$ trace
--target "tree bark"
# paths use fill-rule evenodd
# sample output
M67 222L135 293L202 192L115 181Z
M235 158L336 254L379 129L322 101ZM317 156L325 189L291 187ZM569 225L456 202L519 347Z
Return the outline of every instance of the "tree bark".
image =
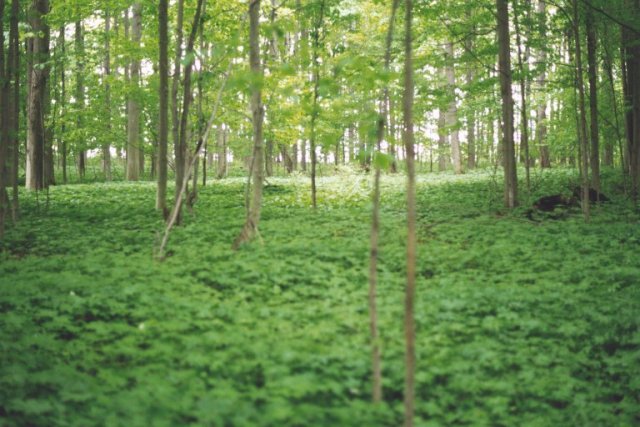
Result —
M103 69L104 77L106 116L107 114L106 120L107 140L103 141L102 145L103 165L103 172L107 181L112 181L111 166L111 161L110 144L108 138L111 138L112 125L111 120L112 120L111 103L111 87L110 83L111 73L110 45L111 33L111 19L108 7L105 11L105 53Z
M521 129L521 149L524 153L525 178L527 193L529 195L531 190L530 179L530 164L529 141L529 123L528 119L529 113L527 100L528 86L527 78L524 63L528 63L528 54L523 58L521 43L521 37L519 21L518 19L519 11L515 11L514 16L514 24L516 35L517 50L518 66L520 74L520 89ZM514 2L514 8L518 3Z
M84 34L82 20L75 21L75 52L77 64L76 75L76 90L75 94L76 112L76 128L80 136L83 126L82 113L84 109L85 100L84 95L85 90L84 85L85 60L84 51ZM76 141L76 148L78 151L78 156L77 160L78 172L81 179L85 177L86 161L86 152L84 148L84 140L80 141Z
M140 160L141 150L140 127L140 103L139 98L140 76L140 61L138 58L137 52L140 46L142 32L141 21L142 4L139 2L135 2L132 7L131 30L131 40L133 45L136 50L136 55L130 62L130 78L131 92L128 97L127 102L128 113L127 132L127 180L136 181L140 179Z
M578 128L580 140L582 197L582 210L584 215L585 221L589 221L590 217L589 179L588 175L589 165L589 161L587 135L587 127L585 97L582 58L580 33L579 29L580 25L578 0L573 0L573 26L575 46L576 76L576 81L579 97L579 124Z
M512 84L512 75L510 55L509 20L508 4L507 0L496 0L498 37L500 82L502 103L502 117L503 123L502 128L503 138L502 138L504 177L504 190L505 206L509 208L514 208L517 204L517 176L514 141L514 105L511 86Z
M536 142L538 146L540 157L540 164L541 168L549 168L551 165L549 148L546 142L547 133L546 100L545 88L546 86L546 66L547 56L545 48L541 47L538 52L536 61L542 69L538 77L536 86L540 94L536 109ZM538 14L540 33L539 37L543 40L546 39L546 0L538 0L536 13Z
M8 199L6 190L7 162L8 126L9 117L2 114L0 117L0 240L4 235L5 223L5 219L8 206L7 205ZM4 112L8 111L9 82L5 74L5 59L4 46L5 42L4 33L4 20L5 0L0 0L0 109Z
M184 0L178 0L177 8L176 40L173 78L171 92L172 140L173 138L175 162L175 191L179 192L182 186L186 153L186 147L181 147L180 142L180 115L178 99L178 94L181 76L181 69L183 34L184 8Z
M168 57L168 0L159 0L158 18L159 28L159 77L160 81L159 94L159 124L158 147L158 175L156 201L156 209L162 212L164 217L167 218L167 189L168 169L167 164L169 121L168 113L169 79L168 70L169 66Z
M313 98L312 113L310 123L310 149L311 171L311 189L312 205L315 210L317 207L317 195L316 176L317 170L316 133L316 123L319 113L318 101L319 95L320 66L319 62L320 32L322 29L324 18L324 0L321 0L320 7L319 16L314 25L313 40L313 47L312 62L313 72L312 76L313 86Z
M45 157L46 135L45 128L46 124L45 117L49 70L49 30L45 18L49 11L49 0L33 0L31 6L31 26L35 35L30 41L31 64L29 72L29 81L27 111L27 153L26 176L26 188L34 190L39 190L45 188Z
M405 316L404 320L406 349L405 360L404 413L404 427L412 427L414 422L415 371L416 367L414 303L416 288L417 236L417 218L414 149L413 114L414 92L412 46L412 0L405 0L405 35L404 48L405 52L403 109L404 127L403 138L406 151L407 181L407 251L406 255L407 269L407 281L405 299Z
M227 158L226 135L226 130L221 126L218 127L217 146L217 172L216 174L218 179L221 179L225 177L227 172Z
M243 229L233 243L233 248L236 249L259 234L258 229L260 218L264 177L263 129L264 109L261 94L261 85L254 85L251 97L251 104L253 128L253 185L253 194ZM260 0L250 0L249 8L250 30L249 44L250 48L250 68L256 79L262 81L263 72L260 60L259 28Z
M19 159L19 125L20 103L20 86L19 33L19 15L20 11L19 0L12 0L11 7L9 37L8 68L7 76L11 83L8 96L11 101L7 113L9 120L8 132L9 138L7 148L7 159L9 163L6 184L12 186L12 196L11 209L13 222L17 222L19 209L18 181Z
M372 369L372 399L375 404L382 401L383 394L382 387L381 352L379 340L377 306L376 302L378 277L377 271L379 244L380 212L380 189L381 169L378 162L374 162L375 171L372 198L373 205L370 244L369 281L369 303ZM389 89L385 83L381 96L377 127L377 150L380 151L385 135L386 120L388 115L388 106L390 102ZM399 4L399 0L393 0L385 46L384 63L385 72L389 72L391 57L391 48L396 14Z
M597 51L597 44L596 31L593 13L590 8L587 12L585 24L587 32L588 77L589 81L590 126L590 139L591 144L590 148L591 180L591 184L599 193L601 184L600 183L599 133L598 112L597 79L597 61L596 57Z
M448 95L451 97L447 113L445 114L447 132L450 138L451 152L451 157L455 174L462 174L462 166L461 151L459 137L459 132L457 128L458 123L455 89L456 85L454 64L455 58L454 53L453 42L447 40L445 52L446 52L447 64L445 68Z

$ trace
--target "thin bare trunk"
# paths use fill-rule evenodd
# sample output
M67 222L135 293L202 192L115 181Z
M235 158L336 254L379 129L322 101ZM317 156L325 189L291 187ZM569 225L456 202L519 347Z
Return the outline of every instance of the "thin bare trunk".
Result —
M456 85L454 64L455 60L453 44L451 41L447 41L445 48L447 63L445 70L448 96L451 98L447 111L445 115L447 132L450 138L451 152L451 157L455 174L462 174L462 164L460 143L459 139L457 108L455 90Z
M502 140L504 176L504 188L505 206L509 208L514 208L517 204L517 176L514 141L514 105L511 86L512 84L512 75L510 53L509 19L508 4L507 0L496 0L499 55L499 63L500 81L502 104L502 130L503 136Z
M168 84L168 70L169 66L168 59L168 0L159 0L159 77L160 81L159 94L159 124L158 147L158 184L156 198L156 209L162 212L166 220L167 215L167 179L168 171L167 164L169 121L168 112L169 91Z
M518 66L520 74L520 90L521 128L521 148L524 152L525 175L525 179L527 194L531 193L530 172L529 134L529 124L528 119L529 113L527 101L527 85L528 87L526 72L524 65L525 61L529 61L527 57L523 58L521 43L521 37L519 21L518 17L519 11L515 11L514 16L514 24L516 35ZM514 6L516 6L518 2L514 2Z
M237 249L243 244L257 236L260 218L264 177L263 127L264 111L260 87L256 85L252 90L251 101L253 128L253 180L253 194L243 229L233 243L233 248ZM259 30L260 0L251 0L249 6L250 32L250 68L256 78L262 78L263 72L260 60Z
M593 13L589 8L585 22L587 33L588 76L589 82L590 123L590 135L591 143L590 147L591 181L593 188L600 192L600 181L599 134L598 111L597 80L597 44L596 31Z
M576 81L579 97L579 125L578 127L580 140L581 162L582 200L582 210L584 215L585 221L589 221L590 217L589 178L588 173L589 165L589 161L587 137L586 110L581 47L580 33L579 28L579 11L578 0L573 0L573 26L575 46L576 76Z
M376 403L381 402L383 397L382 386L381 351L379 340L377 307L376 303L378 278L377 271L377 266L379 247L380 209L380 188L381 170L379 162L374 162L375 172L372 198L373 203L370 248L369 281L369 300L370 328L372 351L372 400ZM379 152L385 135L386 119L388 115L387 107L390 101L388 85L385 84L382 93L382 98L380 102L380 110L378 118L377 137L377 149ZM385 71L389 72L391 57L391 47L396 14L399 4L399 0L393 0L385 47Z
M140 83L140 63L139 59L135 59L130 62L130 83L132 90L128 97L127 104L128 108L127 141L127 180L135 181L139 180L140 174L141 141L140 134L140 103L138 90ZM142 5L138 2L132 6L132 18L131 22L132 42L134 47L139 48L142 34L141 19Z
M405 360L404 413L404 427L412 427L414 423L415 377L416 362L414 305L416 289L417 235L417 217L414 151L413 112L414 92L412 46L412 0L405 0L405 37L404 48L405 52L403 109L404 127L403 138L406 151L407 179L407 251L406 255L407 269L407 281L405 299L405 316L404 320L406 349Z
M111 72L110 55L111 21L109 8L105 9L105 47L104 70L103 69L104 77L106 113L106 127L107 133L106 137L110 139L112 126L111 121L111 91L110 82ZM103 165L103 172L107 181L111 181L112 177L111 170L111 161L110 144L108 140L107 140L102 143Z

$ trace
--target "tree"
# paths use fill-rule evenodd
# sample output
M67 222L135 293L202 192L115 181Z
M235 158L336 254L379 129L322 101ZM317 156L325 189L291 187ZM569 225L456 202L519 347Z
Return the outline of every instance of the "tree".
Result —
M448 39L445 45L445 52L447 60L445 69L447 88L447 92L450 99L448 109L445 116L447 132L450 138L451 152L451 157L455 174L462 174L462 162L458 126L458 122L456 99L455 89L456 85L455 72L454 64L455 60L453 43Z
M540 69L536 84L537 88L540 93L537 103L536 112L536 140L540 155L540 167L547 168L551 166L549 148L546 140L547 136L546 98L545 94L546 70L547 54L545 46L539 46L536 61L539 65ZM546 39L546 0L538 0L536 12L539 20L539 35L541 39Z
M580 25L578 0L573 0L573 27L575 47L576 77L575 81L579 97L579 121L578 125L581 165L582 203L582 210L586 221L590 219L589 187L589 160L587 136L586 111L583 70L580 34Z
M28 40L28 51L30 55L30 64L28 72L27 136L26 188L36 190L44 189L46 185L44 172L45 164L45 148L46 144L45 119L49 71L49 28L45 18L49 11L49 0L33 0L31 6L31 16L30 23L34 35Z
M128 117L127 130L127 180L136 181L140 178L140 157L142 154L140 132L140 117L141 109L139 97L140 79L140 60L136 51L135 57L130 60L130 76L131 92L128 97L127 102ZM131 29L133 46L139 50L142 34L142 6L140 2L135 2L132 8Z
M263 76L262 66L260 60L259 28L260 0L250 0L249 7L250 33L249 37L250 57L250 67L253 79L251 94L251 105L253 129L253 156L252 160L253 192L252 199L248 207L245 223L240 233L233 243L234 249L238 249L241 245L255 237L258 233L262 200L262 190L264 179L263 129L264 107L262 103L261 88Z
M404 50L405 54L404 69L403 116L403 137L406 153L407 179L407 251L406 255L407 269L407 279L405 299L405 316L404 320L405 334L405 375L404 398L404 427L412 427L414 422L415 376L416 363L415 344L415 329L414 306L416 287L417 239L417 210L416 195L414 138L413 123L413 115L414 93L412 45L412 12L413 7L412 0L405 0L405 31Z
M380 190L381 168L381 161L374 161L375 174L374 179L372 219L370 245L369 284L369 295L370 329L372 348L372 400L376 403L380 402L383 396L382 385L382 374L380 348L378 333L378 321L376 301L378 274L377 276L377 266L379 246L380 202ZM380 109L377 126L377 144L376 149L380 152L382 143L385 135L386 119L388 115L388 108L390 101L388 84L384 83L380 105ZM396 14L399 4L399 0L393 0L385 44L384 65L384 73L388 74L390 70L391 54L391 48Z
M85 76L85 57L84 34L82 20L78 19L75 23L75 51L77 67L76 72L75 105L77 145L78 153L77 163L79 175L82 179L85 175L86 159L85 140L80 136L83 132L83 114L85 107L85 88L84 84Z
M502 104L502 127L503 137L502 141L504 177L505 181L504 188L505 206L509 208L514 208L517 204L517 175L515 155L514 136L514 106L512 94L512 75L510 55L509 18L508 4L507 0L496 0L497 16L497 25L499 56L499 65L500 81Z
M161 211L166 219L167 203L166 199L167 193L167 174L168 130L168 77L168 4L168 0L159 0L158 18L159 32L159 76L160 80L159 95L159 124L158 147L158 183L156 201L156 209Z
M110 12L108 6L106 7L104 20L105 24L105 52L103 70L105 93L105 107L107 115L106 122L107 138L111 137L112 118L111 103L111 84L110 80L111 76L111 59L110 55L111 21ZM103 166L103 170L106 180L109 181L112 179L111 168L111 157L110 148L111 146L108 140L102 143Z

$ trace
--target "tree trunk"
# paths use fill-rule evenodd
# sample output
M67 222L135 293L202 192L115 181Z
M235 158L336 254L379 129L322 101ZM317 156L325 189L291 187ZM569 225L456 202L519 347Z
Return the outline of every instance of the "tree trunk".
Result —
M252 89L251 102L253 129L253 196L247 214L245 223L241 232L234 242L233 248L238 249L240 245L254 238L259 233L258 229L260 218L264 177L263 129L264 109L261 97L261 89L257 85ZM263 72L260 60L259 27L260 0L250 0L249 8L250 30L250 63L251 71L256 78L263 78Z
M541 168L548 168L551 166L549 149L546 140L547 135L546 98L545 90L546 84L546 65L547 57L546 50L541 47L538 52L536 62L543 68L538 77L536 86L540 94L536 109L536 141L538 146L540 157L540 164ZM538 0L536 11L538 15L540 30L540 37L542 40L546 39L546 0Z
M205 0L198 0L196 11L187 43L187 47L185 51L185 58L187 61L184 66L183 95L183 102L179 130L179 149L182 159L182 171L183 175L180 180L188 180L189 178L184 171L189 160L187 156L187 144L189 132L188 121L192 97L191 88L191 77L193 68L193 64L195 60L194 49L195 42L199 27L201 24L201 17L203 2ZM177 165L178 159L176 155L176 163ZM176 170L178 169L176 164Z
M592 174L591 177L591 183L594 189L600 192L600 177L599 140L598 106L597 87L597 61L596 57L597 51L597 46L596 31L593 13L590 8L587 12L585 24L587 32L587 45L588 65L589 87L590 119L590 137L591 141L590 152L590 161Z
M63 184L67 184L68 179L67 174L67 153L68 151L66 141L66 128L65 121L62 121L60 128L60 134L58 142L59 143L58 147L60 154L60 160L63 180ZM66 113L67 100L66 99L66 83L65 60L60 61L60 74L61 78L60 87L60 109L61 115ZM65 28L63 24L59 30L59 35L58 40L61 50L62 57L65 58L66 54Z
M311 179L311 187L312 205L315 210L317 207L317 197L316 174L317 163L316 140L316 123L319 113L318 101L319 95L320 69L319 59L320 39L320 31L322 30L324 18L324 0L321 0L320 7L319 16L314 25L313 40L313 53L312 57L313 77L313 98L312 113L310 123L310 135Z
M589 180L588 174L589 162L587 135L586 111L582 59L581 44L579 26L579 13L578 0L573 0L573 26L575 46L576 76L576 83L579 95L579 126L578 126L580 141L582 194L582 210L584 215L585 221L589 221L590 217Z
M629 163L629 168L632 184L632 194L636 204L640 195L640 36L635 32L623 27L626 52L626 74L627 104L629 108L627 115ZM626 3L627 9L637 16L640 14L640 6L637 1L627 0Z
M10 100L7 115L9 119L8 131L9 139L7 146L7 159L9 163L6 184L12 186L12 201L11 206L12 218L15 224L18 218L19 207L18 184L19 158L19 125L20 103L20 85L19 34L19 15L20 11L19 0L12 0L11 5L10 26L9 35L8 70L7 77L11 82L8 96Z
M178 97L181 75L181 69L183 34L184 8L184 0L178 0L177 7L177 22L175 30L176 34L176 51L174 61L174 68L171 92L172 137L174 146L175 166L175 191L179 192L182 186L186 153L185 149L180 144L180 115Z
M139 99L140 77L140 62L137 58L130 61L130 78L131 92L128 96L127 103L128 112L127 133L127 180L136 181L140 179L140 159L141 149L140 126L140 103ZM135 2L132 7L131 30L131 40L135 50L140 49L141 33L142 29L141 24L141 17L142 7L141 3Z
M471 110L467 114L467 169L475 169L476 165L476 123L475 119L476 115L475 111ZM475 81L475 64L468 64L467 69L466 78L469 88L468 92L471 92L471 88ZM473 52L474 48L474 40L475 36L472 34L465 40L465 50L468 52ZM473 18L472 9L469 9L467 16L470 22ZM472 29L472 33L476 32L475 24Z
M514 208L517 204L517 176L514 141L514 105L511 86L512 84L512 76L510 54L509 21L508 3L507 0L496 0L499 56L499 66L502 104L502 117L503 121L502 128L503 138L502 138L504 177L504 188L505 206L509 208Z
M159 94L159 124L158 147L158 184L156 198L156 209L162 212L166 220L168 215L167 208L167 181L168 169L167 164L169 120L168 113L168 89L168 81L169 77L168 72L169 65L168 60L168 0L159 0L158 18L159 28L159 77L160 81Z
M404 320L406 349L405 358L404 414L404 427L412 427L414 422L415 371L416 367L414 305L416 286L417 240L417 218L414 152L413 112L414 94L412 47L412 0L405 0L405 35L404 48L405 52L403 109L404 127L403 138L406 151L407 181L407 251L406 255L407 269L407 281L405 299L405 316Z
M102 145L103 163L103 172L107 181L112 181L111 166L111 161L110 144L108 138L111 138L112 132L111 115L111 89L110 84L111 72L110 55L111 21L109 8L105 9L105 43L104 74L105 99L106 109L106 136L107 140L103 141Z
M84 34L82 20L75 21L75 52L77 64L76 75L76 90L75 94L76 112L76 126L79 136L82 132L83 127L82 114L85 105L84 94L85 91L84 86L85 59L84 52ZM77 163L79 176L81 179L85 177L86 161L86 152L84 148L85 143L84 140L76 140L76 148L78 151Z
M217 178L221 179L225 177L227 172L227 157L226 134L226 130L221 126L218 127L217 146Z
M446 51L447 63L445 70L447 85L447 90L448 94L451 98L446 116L446 128L450 138L451 150L451 156L455 174L462 174L462 165L461 152L459 138L459 132L457 128L458 123L455 89L456 84L454 62L455 61L453 43L450 41L446 41Z
M378 276L377 272L379 243L380 213L380 189L381 169L378 162L374 162L375 172L374 179L372 219L370 243L369 284L369 303L372 369L372 399L375 404L381 402L383 397L382 384L381 353L379 340L377 306L377 290ZM390 100L388 85L384 85L380 102L380 108L377 125L377 150L380 151L385 134L386 121L388 114L388 107ZM385 72L389 71L391 59L391 48L396 14L399 4L399 0L393 0L388 30L386 37L384 62Z
M528 55L523 58L521 43L521 37L519 21L518 19L519 11L515 11L514 16L514 24L516 35L518 66L520 74L521 128L521 149L524 153L525 176L527 194L531 193L530 174L529 132L529 124L528 119L529 113L527 101L527 88L528 86L526 72L524 64L528 62ZM514 2L514 8L518 3Z
M265 164L265 172L267 177L269 177L273 176L273 149L274 145L273 140L269 139L266 141Z
M29 72L29 79L27 113L27 136L26 188L34 190L43 189L46 185L44 177L46 136L45 128L46 124L45 116L49 71L49 47L48 26L45 18L49 11L49 0L33 0L31 7L31 25L35 36L29 41L31 57L31 64Z
M6 190L7 160L8 127L9 117L2 114L0 117L0 241L4 235L6 213L8 209L7 203L8 199ZM4 46L5 42L4 33L4 20L5 0L0 0L0 109L4 112L8 111L9 82L5 74L5 59Z

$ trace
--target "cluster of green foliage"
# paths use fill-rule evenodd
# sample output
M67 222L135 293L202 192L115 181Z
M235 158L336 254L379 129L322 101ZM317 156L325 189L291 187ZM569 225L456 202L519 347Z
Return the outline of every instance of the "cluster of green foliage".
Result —
M266 188L261 230L264 241L232 252L231 243L242 223L244 194L240 178L213 182L200 190L199 203L171 237L169 257L162 263L153 260L152 249L163 224L153 209L154 185L119 183L52 187L48 201L31 193L22 194L24 219L8 231L0 255L0 425L238 425L398 425L402 417L403 352L402 313L406 237L403 177L385 177L383 183L379 300L385 399L380 406L371 405L367 297L367 268L370 182L367 175L325 178L319 182L319 212L311 211L307 180L272 178ZM640 233L637 217L611 186L613 203L597 208L589 225L576 214L560 221L529 222L519 212L504 214L490 176L480 173L457 177L446 175L419 177L420 246L418 299L416 309L418 362L416 407L419 425L633 425L640 422L640 267L637 261ZM560 172L537 179L536 196L565 190L568 176Z

